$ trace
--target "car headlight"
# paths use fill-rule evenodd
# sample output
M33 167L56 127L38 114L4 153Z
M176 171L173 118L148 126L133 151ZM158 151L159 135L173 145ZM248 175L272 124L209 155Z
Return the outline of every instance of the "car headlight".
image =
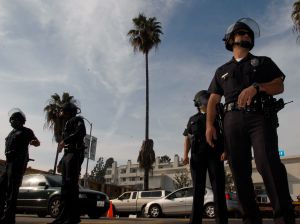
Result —
M87 195L82 193L80 193L79 196L79 198L84 199L82 198L87 198Z

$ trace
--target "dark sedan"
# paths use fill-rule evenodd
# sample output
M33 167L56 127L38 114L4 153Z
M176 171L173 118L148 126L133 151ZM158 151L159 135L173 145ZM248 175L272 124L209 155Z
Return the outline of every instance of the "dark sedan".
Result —
M18 212L32 213L36 213L40 217L45 217L47 214L54 218L60 214L60 209L61 184L62 180L61 176L57 175L45 174L30 174L23 177L22 185L20 188L17 204L17 208ZM87 214L91 219L96 219L106 213L109 208L109 199L107 195L101 192L88 189L84 188L80 186L79 193L80 206L82 215Z

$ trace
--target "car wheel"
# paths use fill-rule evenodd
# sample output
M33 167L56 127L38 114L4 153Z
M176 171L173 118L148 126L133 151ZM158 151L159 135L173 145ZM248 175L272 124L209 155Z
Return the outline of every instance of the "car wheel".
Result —
M208 203L210 204L206 204L204 210L205 215L209 218L214 218L215 216L215 207L213 203Z
M47 216L47 212L38 212L37 215L39 218L43 218Z
M160 217L162 214L161 209L159 205L152 205L149 209L149 213L150 217L155 218Z
M61 202L60 197L56 196L52 198L49 203L48 208L48 212L52 218L54 218L58 217L61 211L60 212L60 208Z

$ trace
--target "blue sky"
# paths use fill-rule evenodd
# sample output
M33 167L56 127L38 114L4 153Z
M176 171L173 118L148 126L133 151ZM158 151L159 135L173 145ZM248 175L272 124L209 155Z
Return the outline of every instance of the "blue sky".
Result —
M154 148L157 156L168 155L173 159L175 154L183 156L183 131L190 115L196 113L196 109L193 105L193 97L198 90L207 89L217 67L229 60L231 56L230 52L226 51L222 39L227 27L241 17L250 17L256 20L260 26L261 35L251 53L270 56L286 75L285 92L278 97L296 101L279 112L280 124L279 131L279 145L288 155L299 155L300 136L299 121L299 88L300 84L299 71L300 46L296 42L296 36L292 30L291 14L293 1L283 0L222 0L217 1L207 0L81 0L50 1L34 0L2 0L0 4L0 113L1 119L0 136L1 142L0 158L4 160L4 148L5 138L11 129L8 120L8 111L15 107L21 108L27 116L26 126L32 128L41 142L41 146L37 148L30 147L30 155L36 160L30 166L47 170L53 167L56 145L52 140L52 132L43 129L44 121L43 109L51 95L55 93L62 94L65 90L78 99L82 108L82 115L93 123L93 135L98 138L96 159L101 156L105 159L112 156L119 164L125 164L129 159L135 162L144 136L145 98L145 81L144 56L139 53L134 54L126 35L132 27L132 18L142 12L148 17L156 17L161 23L164 34L158 50L151 51L149 60L150 78L150 136L154 141ZM89 167L93 167L96 162L90 162Z

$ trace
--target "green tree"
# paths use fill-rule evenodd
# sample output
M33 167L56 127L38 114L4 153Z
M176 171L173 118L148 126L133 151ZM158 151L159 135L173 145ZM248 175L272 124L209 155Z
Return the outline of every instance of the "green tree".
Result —
M64 92L61 97L56 93L53 94L47 102L47 104L44 108L45 116L45 121L44 128L47 128L53 131L53 138L58 144L62 139L62 134L65 122L59 115L61 109L63 105L64 104L69 102L74 104L78 106L78 103L76 99L68 93ZM58 151L57 149L55 159L53 172L54 174L56 173L56 169L58 156Z
M300 32L300 0L296 0L298 1L294 2L293 6L293 10L291 16L294 23L294 31L298 33L298 35ZM298 40L300 39L300 35L299 35L298 36Z
M169 156L167 155L163 155L165 156L160 157L160 163L170 163L171 160Z
M177 189L185 187L191 186L192 182L191 178L189 177L189 173L187 169L182 170L178 171L175 174L174 181L173 181L175 189Z
M153 146L153 140L149 139L149 78L148 59L148 55L150 51L154 46L156 49L161 42L160 37L161 33L162 34L160 22L159 23L155 17L148 18L142 14L139 14L138 17L132 19L134 28L129 31L127 35L129 36L129 41L133 48L134 52L140 51L145 55L146 75L146 107L145 130L145 139L143 142L142 147L148 147ZM150 159L154 153L153 148L149 148L145 149L141 148L140 153L139 151L138 161L140 161L140 167L144 169L144 189L148 191L149 185L149 172L155 160ZM143 153L143 155L140 154Z
M112 167L112 163L114 162L114 159L111 157L107 159L105 163L103 157L100 157L97 162L97 163L91 172L91 173L90 177L96 181L102 183L106 182L104 177L106 173L107 168Z

